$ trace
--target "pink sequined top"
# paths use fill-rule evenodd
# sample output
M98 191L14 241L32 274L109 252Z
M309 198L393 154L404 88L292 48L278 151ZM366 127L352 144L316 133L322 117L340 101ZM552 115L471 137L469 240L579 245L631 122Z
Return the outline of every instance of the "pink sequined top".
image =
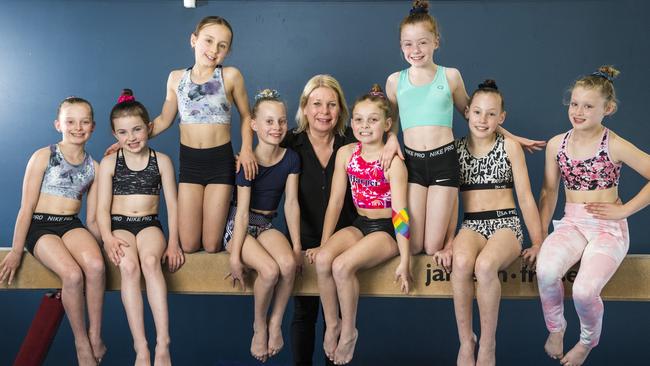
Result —
M391 207L391 200L390 183L385 177L383 169L381 168L379 160L368 162L361 157L361 143L358 143L351 157L346 169L351 187L352 197L356 207L364 209L382 209Z
M571 134L572 130L565 135L560 148L556 157L561 174L562 180L567 189L582 191L607 189L618 186L620 177L621 163L616 164L610 159L608 146L609 138L608 128L605 128L600 144L595 156L582 160L573 159L569 157L566 150L568 140Z

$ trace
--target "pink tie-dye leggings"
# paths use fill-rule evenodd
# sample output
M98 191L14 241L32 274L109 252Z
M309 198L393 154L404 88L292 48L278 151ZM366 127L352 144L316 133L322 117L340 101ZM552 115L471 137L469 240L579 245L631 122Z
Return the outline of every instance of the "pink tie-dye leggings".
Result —
M566 321L563 314L564 309L563 304L564 290L561 278L576 262L580 261L580 267L572 288L575 307L581 323L580 342L589 347L598 345L602 328L603 304L600 294L603 288L615 272L627 253L629 245L629 236L627 220L604 220L595 218L585 210L585 204L566 203L565 216L559 221L554 221L554 231L547 237L542 246L537 261L537 277L541 301L547 329L551 332L562 332L566 327Z

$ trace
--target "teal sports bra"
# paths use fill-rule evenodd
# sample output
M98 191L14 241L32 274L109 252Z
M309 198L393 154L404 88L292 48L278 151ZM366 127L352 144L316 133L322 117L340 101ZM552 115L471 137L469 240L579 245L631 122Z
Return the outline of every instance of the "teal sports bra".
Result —
M439 66L433 81L425 85L419 86L412 85L408 76L408 68L400 72L397 90L397 97L400 121L403 130L413 127L420 126L442 126L451 128L453 119L453 100L446 76L445 67Z

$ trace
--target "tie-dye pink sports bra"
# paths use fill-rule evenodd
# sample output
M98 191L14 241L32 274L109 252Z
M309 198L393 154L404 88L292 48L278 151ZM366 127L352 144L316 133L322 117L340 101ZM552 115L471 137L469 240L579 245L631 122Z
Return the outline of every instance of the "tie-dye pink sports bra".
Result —
M607 128L605 128L599 147L595 156L582 160L578 160L570 158L567 153L567 143L572 131L567 132L556 157L563 181L566 189L582 191L607 189L618 186L620 177L621 163L616 164L611 159L609 155L608 143L609 141Z
M358 143L351 157L346 169L351 187L353 200L356 207L364 209L382 209L391 207L391 200L390 183L385 177L383 169L381 168L379 160L368 162L361 157L361 143Z

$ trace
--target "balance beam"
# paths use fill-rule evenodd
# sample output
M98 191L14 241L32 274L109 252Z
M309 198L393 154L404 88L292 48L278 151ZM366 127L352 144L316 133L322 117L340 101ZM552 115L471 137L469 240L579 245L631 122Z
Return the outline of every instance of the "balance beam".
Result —
M412 256L412 272L414 279L410 293L406 294L401 293L397 284L393 282L394 272L400 258L394 258L386 263L359 274L361 296L386 297L451 298L452 293L449 275L435 265L432 257L425 255ZM192 294L251 295L254 272L246 278L246 291L242 291L239 287L233 288L232 281L224 278L229 271L228 254L224 252L213 254L201 252L185 255L186 262L182 268L175 273L164 272L169 292ZM627 256L614 276L603 290L602 297L606 300L650 301L650 255L632 255ZM0 290L48 289L60 288L60 281L56 276L37 261L32 255L25 253L22 264L11 286L0 284ZM521 262L518 258L513 264L499 274L502 286L502 298L519 299L538 298L537 284L534 271L522 269ZM293 295L318 296L315 267L305 262L302 276L297 277ZM107 261L107 291L120 290L120 278L119 269ZM576 276L578 266L574 266L567 274L564 279L566 297L570 297L572 284ZM0 248L0 262L6 255L10 248Z

